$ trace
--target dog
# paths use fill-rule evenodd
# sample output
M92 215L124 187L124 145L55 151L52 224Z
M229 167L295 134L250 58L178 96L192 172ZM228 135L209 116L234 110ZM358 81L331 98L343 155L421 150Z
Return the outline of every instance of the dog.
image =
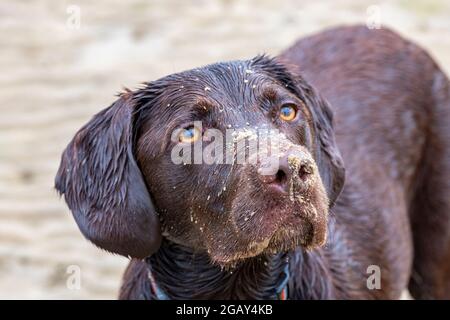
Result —
M131 258L119 295L119 299L398 299L406 288L415 299L450 299L450 86L448 78L424 50L387 29L371 30L362 26L333 28L301 40L273 59L262 54L252 59L218 63L168 76L146 84L134 91L125 90L113 104L96 115L78 132L63 153L54 186L64 197L83 235L98 247ZM241 152L249 148L251 138L259 137L263 129L279 141L256 157L249 151L241 164L236 161L236 148L227 161L189 162L196 150L204 151L229 129L232 146L245 139ZM222 144L215 144L213 155L229 150Z

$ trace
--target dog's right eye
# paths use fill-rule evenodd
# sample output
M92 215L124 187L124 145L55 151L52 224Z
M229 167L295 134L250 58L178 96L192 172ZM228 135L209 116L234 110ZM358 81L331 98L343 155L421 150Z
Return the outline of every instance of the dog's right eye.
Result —
M201 137L201 133L199 129L197 127L193 126L189 126L189 127L182 129L178 137L179 141L183 143L192 143L196 141Z

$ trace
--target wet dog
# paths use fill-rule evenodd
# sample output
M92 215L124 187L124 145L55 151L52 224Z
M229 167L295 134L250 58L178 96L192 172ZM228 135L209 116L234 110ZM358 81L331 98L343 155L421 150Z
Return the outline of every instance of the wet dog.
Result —
M354 27L334 29L302 40L274 59L259 55L253 59L219 63L171 75L149 83L137 90L123 92L116 102L98 114L77 133L64 152L56 180L56 188L63 195L83 235L103 249L133 258L126 272L120 297L131 299L201 298L206 299L270 299L397 298L408 285L415 298L445 298L450 296L450 196L450 88L448 79L424 51L390 31ZM263 138L271 140L267 148L260 148Z

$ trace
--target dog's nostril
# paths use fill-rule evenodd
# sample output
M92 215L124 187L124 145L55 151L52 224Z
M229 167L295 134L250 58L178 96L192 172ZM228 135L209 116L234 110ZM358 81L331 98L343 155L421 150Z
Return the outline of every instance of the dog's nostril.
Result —
M276 183L283 184L285 183L287 178L286 173L282 170L278 170L275 176L275 180L274 182Z
M309 175L310 175L313 173L313 169L312 165L308 162L302 164L299 169L298 174L299 174L299 178L303 180L307 179Z
M279 169L275 174L269 175L265 175L259 174L259 177L262 182L268 187L272 190L276 190L278 192L286 192L286 188L288 184L287 182L289 178L287 174L283 169Z

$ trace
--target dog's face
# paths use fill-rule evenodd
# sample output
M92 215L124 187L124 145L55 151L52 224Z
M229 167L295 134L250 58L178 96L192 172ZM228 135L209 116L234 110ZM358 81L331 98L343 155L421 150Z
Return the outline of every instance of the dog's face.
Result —
M299 246L312 248L325 244L328 210L342 188L344 172L341 159L335 145L331 123L331 113L325 102L298 76L293 75L279 63L265 57L258 57L252 60L216 64L166 77L154 82L135 92L125 92L116 103L98 115L79 132L64 153L56 184L59 191L63 193L83 233L97 245L120 254L143 257L153 253L159 246L161 234L171 240L199 250L207 250L213 262L226 265L263 253L272 253L294 249Z

